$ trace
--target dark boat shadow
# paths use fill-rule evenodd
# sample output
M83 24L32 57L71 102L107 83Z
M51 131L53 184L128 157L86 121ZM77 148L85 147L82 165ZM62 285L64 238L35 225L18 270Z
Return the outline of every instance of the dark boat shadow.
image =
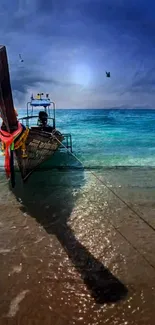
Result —
M21 181L19 173L16 177L16 187L12 190L16 197L21 199L23 205L22 210L26 211L42 225L49 234L55 234L74 266L81 276L86 286L96 303L102 304L107 303L113 303L125 298L128 291L124 284L118 279L98 260L78 241L72 229L68 224L69 219L79 194L80 190L85 183L84 171L80 164L76 165L77 169L64 169L60 167L68 164L66 163L72 159L68 154L61 154L61 158L57 160L62 162L57 169L50 169L46 166L33 174L24 185L22 181ZM70 163L75 166L75 161Z

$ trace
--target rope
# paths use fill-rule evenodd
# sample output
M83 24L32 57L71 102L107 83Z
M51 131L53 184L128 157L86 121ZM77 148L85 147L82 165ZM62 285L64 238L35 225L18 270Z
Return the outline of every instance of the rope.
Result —
M15 186L15 177L14 162L14 154L13 150L10 150L10 167L11 177L10 177L12 188L16 187Z
M112 223L114 222L111 222L109 218L107 218L110 224L115 230L116 232L120 234L123 239L136 251L145 261L150 267L154 269L155 272L155 268L153 264L151 263L150 262L137 248L135 245L133 245L131 241ZM99 206L98 208L102 213L103 211ZM95 202L91 200L89 200L92 202Z
M26 148L25 143L29 133L29 129L27 127L26 129L23 133L20 138L17 142L15 142L14 146L14 150L16 150L20 148L21 146L22 152L22 158L26 158L27 156L26 152Z
M92 175L95 175L93 176L97 178L96 179L100 182L114 195L125 205L140 219L149 227L154 231L155 231L155 227L154 227L148 222L134 209L123 199L114 191L101 180L95 173L91 171Z
M123 199L114 191L104 182L92 171L90 169L90 173L103 185L115 196L125 205L138 217L149 227L154 231L155 231L155 227L154 227L151 225L135 210ZM57 139L55 135L54 135L57 141L76 159L83 167L85 170L85 167L78 157L77 157L71 152L70 151L59 139Z
M115 196L125 205L141 220L151 229L154 231L155 231L155 227L154 227L151 225L135 210L123 199L105 183L93 172L91 171L89 172L103 185ZM137 248L138 247L134 246L131 242L118 228L109 220L109 222L116 232L118 232L127 243L142 257L151 268L155 271L155 266L151 263L149 261ZM52 134L61 145L77 160L83 167L85 170L85 166L84 165L78 157L77 157L58 139L57 138L54 134ZM99 208L101 211L103 210Z

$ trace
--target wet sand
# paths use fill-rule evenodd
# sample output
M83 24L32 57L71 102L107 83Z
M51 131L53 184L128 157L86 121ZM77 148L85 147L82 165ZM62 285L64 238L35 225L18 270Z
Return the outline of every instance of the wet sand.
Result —
M13 195L5 183L0 185L0 304L0 324L40 325L47 324L64 325L73 324L142 325L154 325L155 310L154 306L155 296L155 232L149 227L88 172L78 171L45 172L41 174L37 173L23 187L19 180ZM133 170L106 171L97 175L103 180L145 218L151 225L155 227L154 213L155 209L154 196L155 183L154 170Z

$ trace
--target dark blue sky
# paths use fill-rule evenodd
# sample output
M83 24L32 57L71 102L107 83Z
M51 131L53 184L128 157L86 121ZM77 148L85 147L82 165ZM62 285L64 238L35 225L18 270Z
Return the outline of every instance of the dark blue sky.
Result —
M11 71L12 86L14 93L14 99L16 107L24 106L32 92L49 92L57 103L59 108L93 108L116 107L147 107L155 108L155 1L144 0L43 0L0 0L0 43L7 46ZM111 71L111 79L105 77L105 70ZM19 52L23 56L24 63L19 62Z

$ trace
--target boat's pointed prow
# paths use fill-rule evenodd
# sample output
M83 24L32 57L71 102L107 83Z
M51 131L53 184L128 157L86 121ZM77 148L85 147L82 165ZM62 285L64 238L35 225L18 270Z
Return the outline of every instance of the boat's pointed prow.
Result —
M4 48L6 47L4 45L0 45L0 51L3 47Z
M15 114L13 101L12 94L10 79L8 63L6 47L2 45L0 45L0 113L3 120L4 125L8 132L12 132L11 133L17 129L18 125L17 119Z

